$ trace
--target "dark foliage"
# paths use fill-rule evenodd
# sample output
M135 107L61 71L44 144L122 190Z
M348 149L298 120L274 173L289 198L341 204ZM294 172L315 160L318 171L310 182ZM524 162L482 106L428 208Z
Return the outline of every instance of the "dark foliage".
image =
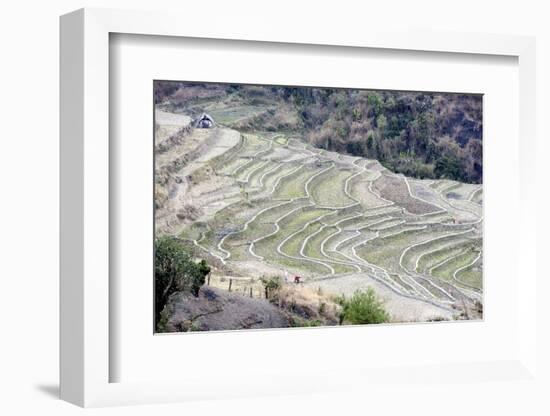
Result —
M406 92L309 89L313 97L300 106L309 141L319 147L365 157L377 159L388 168L407 175L423 178L446 178L481 184L482 178L482 98L478 95Z
M198 297L200 287L205 283L205 278L210 272L210 268L204 260L195 262L179 241L171 237L163 236L155 240L155 321L158 325L162 310L166 304L171 294L180 291L187 291Z
M381 301L377 298L373 288L368 288L366 292L356 291L351 298L341 297L338 300L342 307L342 312L340 316L340 323L359 324L378 324L388 322L390 318L389 314L385 310Z

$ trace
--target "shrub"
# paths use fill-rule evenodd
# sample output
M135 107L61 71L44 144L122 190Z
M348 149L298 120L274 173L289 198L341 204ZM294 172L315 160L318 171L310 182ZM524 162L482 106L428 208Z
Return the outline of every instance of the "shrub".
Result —
M337 299L338 303L340 303L342 307L342 312L340 318L340 323L361 324L376 324L388 322L390 317L383 307L382 301L378 299L373 289L369 288L366 292L356 291L351 298L348 299L343 296Z
M272 303L291 314L300 324L295 326L305 326L302 321L308 321L308 327L314 325L311 323L320 322L324 325L337 325L339 321L339 316L341 312L341 306L328 297L322 294L322 290L293 284L287 284L278 289L274 297L270 299Z
M465 180L465 170L463 165L461 161L457 156L451 155L445 155L436 161L435 166L434 172L438 177L451 179L461 181Z
M278 277L273 277L267 278L263 277L260 279L264 287L265 297L267 299L273 299L281 287L281 279Z

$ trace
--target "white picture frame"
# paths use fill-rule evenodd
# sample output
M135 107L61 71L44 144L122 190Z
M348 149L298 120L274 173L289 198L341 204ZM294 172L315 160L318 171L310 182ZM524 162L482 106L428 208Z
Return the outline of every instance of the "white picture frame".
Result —
M333 376L320 382L319 373L305 371L299 375L300 383L288 385L285 374L267 374L263 383L248 379L228 386L224 377L218 383L194 379L178 381L111 382L110 366L116 358L110 348L110 305L109 210L110 169L109 146L109 35L115 33L154 36L217 39L254 42L277 42L281 44L293 44L435 52L443 54L502 55L517 58L519 69L519 145L520 186L517 251L519 267L523 273L518 289L515 316L518 323L517 350L505 360L458 363L450 362L415 367L413 379L422 382L445 379L445 370L452 370L454 376L474 383L486 380L517 380L536 379L536 285L535 232L537 225L535 216L536 196L530 176L535 165L535 90L535 39L528 37L463 33L434 33L427 31L406 31L351 28L330 34L313 24L306 32L292 26L281 32L278 24L266 24L243 35L235 33L231 24L220 20L209 24L172 13L125 11L101 9L83 9L61 17L61 281L61 325L60 352L61 398L81 406L102 406L276 394L309 393L357 388L382 380L390 384L393 377L406 380L410 370L391 368L370 368L367 376L362 368L329 370Z

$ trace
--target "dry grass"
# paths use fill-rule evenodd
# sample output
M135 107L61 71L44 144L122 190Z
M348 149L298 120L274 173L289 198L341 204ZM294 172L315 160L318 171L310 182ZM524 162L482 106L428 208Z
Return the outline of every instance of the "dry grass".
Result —
M231 291L246 296L250 296L252 293L252 297L261 299L265 298L264 293L264 289L260 279L251 277L240 277L225 275L212 274L210 278L210 286L228 291L230 281L231 279Z
M323 325L338 325L341 310L341 306L334 302L333 298L325 294L320 290L305 286L301 284L287 283L283 283L278 289L274 290L269 293L269 301L298 319L297 324L303 324L309 322L317 322ZM251 295L255 298L265 299L265 292L264 285L259 279L229 276L213 275L210 280L210 286L225 290L229 290L229 281L232 280L231 287L231 291L247 297Z
M325 325L335 325L339 323L339 316L341 311L341 307L327 296L321 290L312 290L311 288L300 285L292 284L286 284L280 288L274 299L280 308L284 309L304 319L320 321Z
M164 205L168 199L168 193L166 189L162 186L156 183L154 193L155 191L154 199L157 210L158 209Z

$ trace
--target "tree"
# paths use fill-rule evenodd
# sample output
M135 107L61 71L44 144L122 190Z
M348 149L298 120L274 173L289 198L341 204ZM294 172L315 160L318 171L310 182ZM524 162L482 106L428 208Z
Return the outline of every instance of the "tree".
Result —
M465 175L465 170L463 165L458 157L450 154L443 156L436 161L434 171L437 176L441 178L446 178L460 181L464 180Z
M202 259L196 264L197 268L197 274L198 278L192 280L191 287L191 291L193 295L197 297L201 286L205 283L206 276L210 275L211 269L208 265L204 259Z
M481 140L474 139L470 139L467 144L465 154L469 155L468 160L468 165L467 169L468 173L468 179L474 182L481 182L482 174L482 144Z
M369 287L366 292L356 291L350 299L343 297L338 300L342 307L342 311L340 319L341 323L347 322L353 324L377 324L387 322L389 319L389 315L383 307L383 303L378 299L373 289Z
M382 98L380 96L377 92L369 92L367 96L367 103L371 110L375 118L381 113L383 106Z
M349 141L346 145L346 149L347 153L354 155L362 154L363 150L360 142L358 141Z
M378 128L381 135L384 136L385 131L388 124L387 119L382 113L381 115L376 118L376 123Z
M265 297L267 299L271 299L276 292L281 288L281 279L278 277L273 277L267 278L263 277L262 276L261 281L264 287Z
M354 108L352 112L352 117L353 121L360 121L362 116L361 112L358 108Z
M171 294L180 291L187 291L198 297L200 287L205 283L205 278L210 272L210 268L205 261L195 262L179 241L172 237L164 236L155 240L155 311L156 323L158 323L162 310L166 304Z
M420 151L425 152L428 144L431 140L433 136L434 125L435 121L432 113L422 112L418 115L417 122L417 127L418 129L416 137L416 146Z

